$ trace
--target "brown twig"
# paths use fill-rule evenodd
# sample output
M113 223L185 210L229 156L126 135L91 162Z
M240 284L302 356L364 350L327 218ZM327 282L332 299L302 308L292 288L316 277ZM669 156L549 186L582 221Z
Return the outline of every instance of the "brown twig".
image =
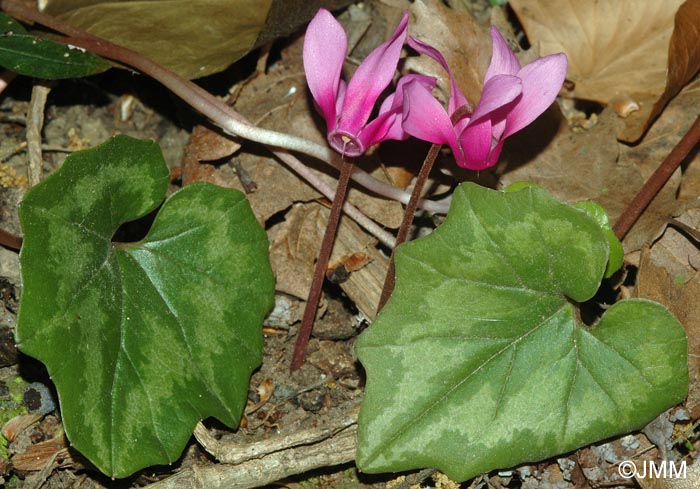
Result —
M29 108L26 119L27 123L26 135L27 143L28 167L27 171L29 184L32 187L36 185L41 181L43 164L42 149L42 138L41 134L44 126L44 113L48 95L51 89L50 85L46 85L39 82L33 86Z
M299 369L303 364L309 340L319 301L326 270L333 247L334 240L338 226L353 167L353 163L344 158L340 170L340 175L328 223L324 235L309 294L305 308L301 325L298 332L290 369L292 371Z
M392 293L395 285L395 263L394 256L397 246L406 241L424 186L431 171L441 147L439 144L433 144L430 149L422 165L418 175L410 198L404 213L402 222L397 235L396 244L392 251L392 255L389 264L386 277L377 308L377 314L381 311Z
M685 135L648 180L615 223L613 230L617 238L622 240L626 235L643 212L687 156L700 140L700 115Z
M16 251L19 251L22 245L22 238L4 230L0 229L0 245L7 247Z

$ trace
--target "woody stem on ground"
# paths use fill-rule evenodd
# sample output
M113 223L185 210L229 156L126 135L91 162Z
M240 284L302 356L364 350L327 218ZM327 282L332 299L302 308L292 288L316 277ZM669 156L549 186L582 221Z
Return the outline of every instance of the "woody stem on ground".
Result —
M301 325L298 332L290 369L292 371L299 369L303 364L313 324L317 311L326 270L333 247L335 237L341 215L341 211L354 165L343 157L338 184L335 194L328 223L324 235L318 259L315 268L311 286L305 308Z
M700 116L698 116L688 131L644 185L613 226L613 230L617 238L622 240L626 235L643 212L686 157L700 142Z
M0 245L4 246L10 249L17 251L21 248L22 242L22 238L4 230L0 229Z

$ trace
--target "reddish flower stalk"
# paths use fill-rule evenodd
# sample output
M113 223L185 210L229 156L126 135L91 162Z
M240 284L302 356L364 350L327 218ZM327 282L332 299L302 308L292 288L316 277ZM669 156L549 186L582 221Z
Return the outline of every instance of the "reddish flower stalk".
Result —
M433 78L420 75L409 75L398 81L396 92L387 97L381 105L377 117L368 123L377 100L393 79L407 34L408 12L405 13L391 38L374 49L360 65L348 84L340 78L347 50L347 37L340 23L326 9L320 9L307 28L303 51L304 67L308 84L316 106L326 121L328 142L331 147L343 156L340 179L331 211L331 216L323 240L301 326L298 333L291 367L292 371L297 370L303 363L318 305L326 269L332 248L353 164L344 158L360 156L371 146L387 139L405 139L409 136L402 129L403 99L403 87L409 83L417 84L429 90L436 84Z
M301 325L298 332L290 368L291 372L299 369L303 364L321 293L325 274L333 247L335 237L341 215L342 203L345 199L353 164L344 159L341 168L338 184L329 219L324 235L315 269L314 274Z

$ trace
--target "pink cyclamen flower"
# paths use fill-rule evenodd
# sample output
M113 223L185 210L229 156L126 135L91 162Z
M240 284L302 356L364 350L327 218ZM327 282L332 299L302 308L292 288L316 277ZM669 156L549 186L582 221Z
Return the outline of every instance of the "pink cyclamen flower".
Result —
M317 108L326 121L328 142L333 149L344 155L354 157L362 154L371 146L386 139L404 139L408 137L402 127L404 86L409 83L422 87L429 91L435 86L435 79L420 75L408 75L399 80L396 92L385 99L380 108L378 116L368 124L367 122L380 95L392 81L407 34L408 14L407 11L390 39L373 50L361 64L348 84L340 78L347 49L347 37L342 27L328 10L320 9L307 28L303 50L303 59L307 82Z
M457 109L467 104L466 98L458 87L445 59L438 50L414 38L409 38L408 44L420 53L430 56L443 66L449 75L451 83L451 91L447 112L423 84L411 83L404 84L404 117L403 128L409 135L437 144L448 144L452 150L458 166L474 170L486 169L496 164L506 138L530 124L553 103L565 79L568 58L562 53L542 57L522 67L496 28L491 27L493 50L491 62L485 77L481 98L473 112L462 115L453 125L451 117Z

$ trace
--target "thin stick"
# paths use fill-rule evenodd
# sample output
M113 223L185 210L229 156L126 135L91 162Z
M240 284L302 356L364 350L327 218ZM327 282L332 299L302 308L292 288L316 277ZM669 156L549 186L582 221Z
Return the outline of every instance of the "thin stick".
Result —
M700 140L700 115L688 131L645 184L615 223L613 230L617 238L622 240L627 234L639 217L669 179L685 158Z
M0 228L0 245L4 246L7 248L17 251L19 251L22 245L22 238L4 230Z
M36 82L32 89L32 93L26 120L27 124L26 135L27 144L28 166L27 170L29 185L32 187L36 185L41 181L43 164L42 149L42 138L41 134L44 126L44 113L48 95L51 89L50 87Z
M396 238L396 246L393 248L386 277L377 308L377 314L381 311L392 293L395 285L395 262L394 257L397 246L406 241L424 186L431 171L441 147L439 144L433 144L430 149L422 165L416 180L414 188L404 213L402 222Z
M345 199L352 170L353 163L343 158L338 184L329 219L324 235L310 290L301 325L298 332L290 369L292 371L299 369L303 364L313 324L316 314L326 270L333 247L335 235L339 224L343 203Z

